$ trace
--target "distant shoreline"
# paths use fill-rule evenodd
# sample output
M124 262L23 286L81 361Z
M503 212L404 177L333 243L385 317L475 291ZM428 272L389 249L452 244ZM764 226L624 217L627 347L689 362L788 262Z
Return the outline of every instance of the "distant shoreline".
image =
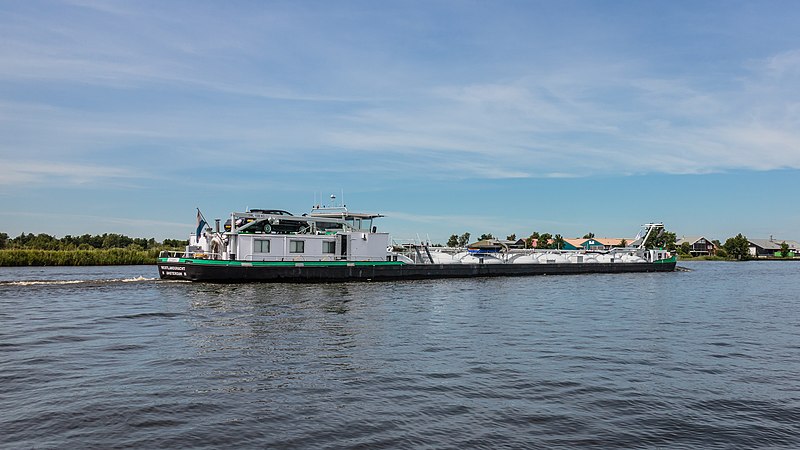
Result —
M153 265L157 263L158 250L138 250L114 248L110 249L76 250L49 250L27 249L6 249L0 250L0 267L51 266L96 266L119 265Z
M750 258L745 260L739 261L737 260L719 257L711 257L707 256L693 257L686 258L679 255L678 258L678 262L713 262L715 261L728 262L767 261L793 261L800 262L800 258L777 258L773 257L767 258Z

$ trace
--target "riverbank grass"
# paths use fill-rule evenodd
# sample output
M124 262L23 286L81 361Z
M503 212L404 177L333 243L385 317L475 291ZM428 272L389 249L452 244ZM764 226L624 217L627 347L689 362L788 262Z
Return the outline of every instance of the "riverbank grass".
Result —
M156 263L159 249L140 250L116 248L110 249L74 250L9 249L0 251L0 266L12 267L17 266L84 266L107 265L147 265Z

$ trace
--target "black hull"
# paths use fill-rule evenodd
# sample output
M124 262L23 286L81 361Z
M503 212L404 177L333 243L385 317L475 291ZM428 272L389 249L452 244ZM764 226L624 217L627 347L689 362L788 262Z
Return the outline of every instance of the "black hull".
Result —
M652 263L615 263L523 264L424 264L336 266L301 266L259 267L253 266L196 264L189 262L171 263L159 262L159 272L161 279L171 279L223 283L264 282L287 282L300 283L358 281L381 281L511 276L560 275L610 273L670 272L675 270L676 262Z

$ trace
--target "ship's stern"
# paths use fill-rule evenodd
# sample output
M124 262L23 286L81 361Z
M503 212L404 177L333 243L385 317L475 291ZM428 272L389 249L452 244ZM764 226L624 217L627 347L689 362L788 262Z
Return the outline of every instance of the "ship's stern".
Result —
M185 262L181 262L180 258L159 258L158 267L159 275L161 279L186 280L190 279L187 275L187 266Z

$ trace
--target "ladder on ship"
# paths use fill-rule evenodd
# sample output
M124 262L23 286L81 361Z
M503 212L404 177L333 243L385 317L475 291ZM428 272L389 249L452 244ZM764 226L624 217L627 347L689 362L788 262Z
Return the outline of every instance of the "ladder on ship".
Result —
M415 263L428 264L433 264L434 262L433 258L427 245L418 245L414 244L413 246L416 254ZM420 250L421 246L424 250L424 255Z

